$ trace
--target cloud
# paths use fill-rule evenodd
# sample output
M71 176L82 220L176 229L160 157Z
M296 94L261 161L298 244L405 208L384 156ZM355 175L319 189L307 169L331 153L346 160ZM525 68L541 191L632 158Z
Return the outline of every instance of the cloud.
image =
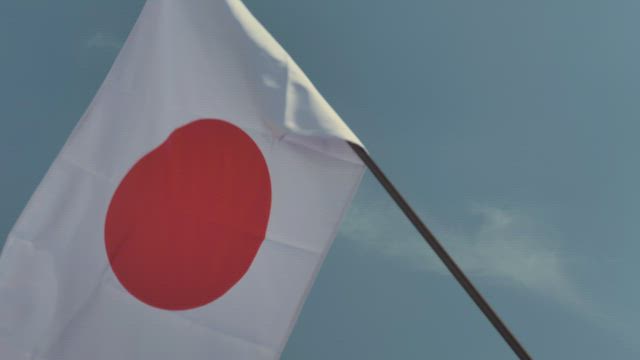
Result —
M633 330L637 323L637 317L630 317L631 311L623 318L603 311L577 286L569 266L586 260L567 255L562 249L562 242L554 231L523 211L482 204L473 204L467 210L463 225L450 228L427 214L423 219L467 275L474 280L480 279L502 285L521 289L552 300L612 333L616 334L636 352L640 353L640 346ZM449 274L445 267L391 201L382 201L370 196L362 196L353 205L341 229L341 235L358 246L360 250L384 257L397 264L415 271L426 271Z
M474 226L450 228L433 219L427 221L432 230L466 273L470 276L525 289L546 297L552 298L566 305L586 311L590 308L574 285L566 265L570 260L559 249L559 243L552 231L522 212L481 204L476 204L467 209ZM380 201L356 202L342 228L342 235L354 242L364 251L369 251L388 258L414 270L447 273L446 269L393 204Z
M87 40L86 45L89 48L102 49L115 50L119 50L124 42L112 34L99 32L94 34L91 38Z

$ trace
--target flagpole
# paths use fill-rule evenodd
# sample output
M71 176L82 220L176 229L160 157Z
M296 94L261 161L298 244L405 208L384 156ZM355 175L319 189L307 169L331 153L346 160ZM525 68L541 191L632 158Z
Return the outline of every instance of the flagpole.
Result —
M360 146L347 141L349 145L370 170L407 217L451 273L511 348L520 360L530 360L531 358L525 349L500 318L440 243L410 206L383 172L365 150Z

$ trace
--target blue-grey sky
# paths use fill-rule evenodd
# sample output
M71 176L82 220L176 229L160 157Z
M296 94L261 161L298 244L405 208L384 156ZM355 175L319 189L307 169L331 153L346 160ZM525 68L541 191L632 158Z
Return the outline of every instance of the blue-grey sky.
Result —
M445 244L534 357L541 359L631 359L640 357L639 221L640 209L640 142L635 139L640 133L640 2L633 0L541 0L536 2L453 0L390 1L377 0L245 0L248 7L288 51L366 145L374 157ZM283 359L510 359L514 356L369 175L365 180L330 253L284 353ZM5 0L0 3L0 237L2 241L102 81L141 9L144 0L69 0L62 2L39 0Z

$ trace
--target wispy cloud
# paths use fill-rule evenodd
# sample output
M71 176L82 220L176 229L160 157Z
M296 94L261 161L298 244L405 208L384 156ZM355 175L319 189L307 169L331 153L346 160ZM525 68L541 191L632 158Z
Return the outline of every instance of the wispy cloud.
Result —
M588 308L575 286L567 269L568 260L559 249L559 241L553 238L552 231L522 212L487 205L477 204L469 207L468 214L473 216L474 226L447 227L435 219L429 219L429 225L464 270L473 277L480 277L497 282L526 289L543 296L549 297L574 308ZM388 202L374 201L356 203L342 228L344 236L359 244L364 251L370 251L395 260L415 270L446 273L446 269L431 251L426 248L423 242L394 206Z
M634 331L638 318L622 318L605 312L590 299L576 283L573 265L586 259L577 259L563 251L563 242L550 227L522 211L483 204L469 205L462 225L455 226L447 225L428 214L425 219L431 229L466 273L476 280L481 279L506 286L518 288L552 300L586 319L615 334L638 352L640 345ZM341 234L358 246L360 250L381 256L416 271L429 271L443 274L449 273L391 201L382 201L370 196L361 196L352 208L343 225Z
M87 40L86 45L89 48L103 49L114 50L119 50L124 42L112 34L100 32L98 32L91 37Z

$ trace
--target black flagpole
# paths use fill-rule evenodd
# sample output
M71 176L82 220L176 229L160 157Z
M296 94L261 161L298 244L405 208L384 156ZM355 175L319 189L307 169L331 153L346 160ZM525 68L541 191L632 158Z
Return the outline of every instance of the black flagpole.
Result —
M364 149L354 143L348 142L349 145L370 170L407 217L445 265L458 282L464 289L507 343L518 357L522 360L530 360L531 358L525 349L483 297L468 278L410 206L382 171Z

